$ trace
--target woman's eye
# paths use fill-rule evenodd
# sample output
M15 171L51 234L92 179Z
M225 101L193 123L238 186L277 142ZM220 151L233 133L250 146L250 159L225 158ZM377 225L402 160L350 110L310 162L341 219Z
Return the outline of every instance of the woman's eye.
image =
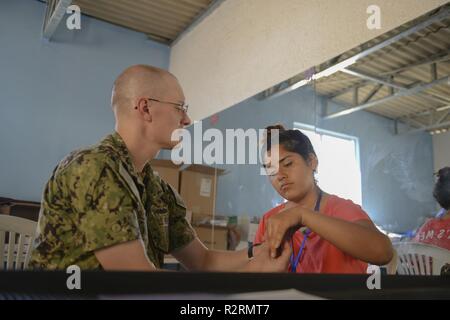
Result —
M291 162L287 162L287 164L286 162L284 166L287 167L291 165L293 163Z
M276 172L273 167L266 167L266 172L267 176L271 177L274 176L275 176Z

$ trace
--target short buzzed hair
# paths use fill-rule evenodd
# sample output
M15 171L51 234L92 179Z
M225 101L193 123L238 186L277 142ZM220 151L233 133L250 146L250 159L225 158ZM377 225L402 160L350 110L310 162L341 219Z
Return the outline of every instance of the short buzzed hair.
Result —
M130 105L136 97L143 96L150 96L156 93L160 93L166 89L166 85L169 78L175 78L172 74L165 70L155 67L147 65L133 65L124 70L115 80L113 86L111 100L111 105L114 111L117 113L119 108L123 108Z

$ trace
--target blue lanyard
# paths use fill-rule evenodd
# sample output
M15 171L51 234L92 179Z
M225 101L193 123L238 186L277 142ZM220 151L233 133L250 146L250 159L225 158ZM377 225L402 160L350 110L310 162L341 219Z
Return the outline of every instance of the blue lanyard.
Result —
M447 211L443 208L441 208L441 209L436 216L437 219L441 219L446 213Z
M308 230L308 227L304 233L304 237L301 244L299 251L294 261L294 246L293 235L291 238L291 246L292 252L290 260L291 262L291 272L295 273L301 257L303 251L306 244L306 241L308 237L311 232L309 228ZM318 198L315 205L314 211L319 211L320 207L320 204L322 196L322 192L319 188L319 193Z

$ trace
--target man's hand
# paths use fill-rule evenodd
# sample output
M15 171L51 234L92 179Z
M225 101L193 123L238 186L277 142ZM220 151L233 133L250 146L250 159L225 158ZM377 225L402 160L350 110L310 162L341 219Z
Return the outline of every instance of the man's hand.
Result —
M288 243L289 242L284 242L280 256L276 258L271 258L270 253L269 246L265 243L255 248L254 254L254 258L249 262L249 271L254 272L286 272L289 264L289 259L292 253L292 251Z
M302 226L302 207L296 206L297 207L290 208L270 217L267 222L266 230L265 235L265 240L268 245L271 257L273 258L277 257L277 249L281 246L282 242L288 240L289 237L293 235L294 232Z

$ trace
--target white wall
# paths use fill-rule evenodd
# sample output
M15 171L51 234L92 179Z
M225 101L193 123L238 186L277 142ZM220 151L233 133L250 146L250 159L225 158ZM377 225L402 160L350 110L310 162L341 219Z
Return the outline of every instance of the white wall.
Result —
M450 166L450 132L446 132L441 134L433 135L433 139L434 161L434 169L436 173L441 167Z
M172 46L170 61L170 70L179 78L191 107L191 115L195 121L222 110L325 61L418 17L447 2L447 0L283 0L227 0ZM381 30L369 30L366 24L368 16L367 7L373 3L381 8Z

